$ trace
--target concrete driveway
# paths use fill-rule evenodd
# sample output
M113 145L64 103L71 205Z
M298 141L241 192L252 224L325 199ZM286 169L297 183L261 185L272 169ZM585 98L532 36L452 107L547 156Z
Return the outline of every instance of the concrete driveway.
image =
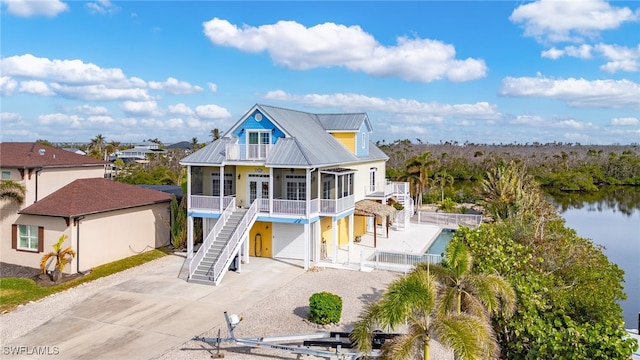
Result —
M172 254L169 259L159 262L159 266L136 277L105 288L81 303L17 339L3 345L2 358L19 359L23 358L82 359L148 359L156 357L223 322L224 318L223 312L236 313L256 303L270 292L285 285L304 272L301 262L287 262L270 259L252 258L250 264L242 264L242 273L228 272L220 285L216 287L185 282L184 258ZM17 355L8 355L3 349L20 349Z

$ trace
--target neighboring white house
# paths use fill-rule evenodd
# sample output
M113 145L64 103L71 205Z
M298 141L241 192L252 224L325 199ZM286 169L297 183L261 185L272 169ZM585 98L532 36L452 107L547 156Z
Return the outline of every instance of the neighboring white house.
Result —
M310 267L312 262L336 261L337 249L351 247L355 238L366 232L373 225L370 218L355 215L355 203L363 199L375 200L385 205L392 197L404 205L411 205L406 183L393 184L385 180L385 165L388 157L369 140L373 129L366 113L333 114L315 114L264 105L255 105L219 139L183 159L180 163L188 167L188 254L192 258L190 266L190 280L218 283L229 266L240 257L245 261L254 256L303 260L305 268ZM197 253L193 256L194 236L194 218L201 218L205 240ZM394 219L408 225L408 216Z

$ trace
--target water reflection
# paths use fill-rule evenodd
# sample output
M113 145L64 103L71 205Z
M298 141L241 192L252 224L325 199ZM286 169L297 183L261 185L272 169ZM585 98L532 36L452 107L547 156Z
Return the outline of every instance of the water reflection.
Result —
M553 203L557 205L560 211L563 212L569 209L581 209L585 208L589 211L596 211L601 212L610 209L621 213L628 216L632 215L634 211L640 211L640 186L610 186L601 188L600 191L592 193L575 193L559 192L552 189L545 189L552 198Z

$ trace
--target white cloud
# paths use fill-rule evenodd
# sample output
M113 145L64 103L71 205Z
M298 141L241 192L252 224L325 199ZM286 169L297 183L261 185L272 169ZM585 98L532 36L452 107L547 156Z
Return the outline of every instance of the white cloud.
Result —
M629 126L638 125L640 124L640 120L638 118L634 117L624 117L622 118L615 118L611 119L611 125L618 126Z
M50 86L56 93L64 97L89 101L131 100L138 101L151 99L146 89L134 88L128 89L114 88L110 88L104 85L69 86L56 83L51 83Z
M3 96L8 96L12 95L14 91L17 87L17 81L7 76L1 76L0 79L0 94Z
M19 121L23 118L22 117L19 113L9 112L0 112L0 120L2 120L4 122L14 122Z
M587 127L592 127L593 125L594 124L580 122L573 119L567 119L569 120L565 120L559 121L553 124L554 127L564 128L583 129Z
M37 57L29 54L8 57L1 60L0 65L3 74L10 76L31 78L73 84L100 84L109 83L125 87L132 86L120 68L103 68L91 63L85 63L81 60L60 60L56 59L52 60L45 58Z
M195 111L199 118L204 119L221 119L228 118L231 116L230 112L226 109L222 107L212 104L204 105L197 106Z
M87 117L87 121L91 123L97 123L106 124L113 123L114 119L110 116L102 115L94 115Z
M55 94L49 88L45 82L33 80L28 81L22 81L20 84L19 91L25 93L44 96L50 96Z
M212 93L216 93L217 91L217 85L214 83L208 82L207 84L209 88Z
M596 56L604 58L608 61L600 67L601 70L610 73L615 73L620 71L633 72L640 71L640 44L635 48L631 48L623 46L606 44L601 43L592 46L584 44L580 46L567 46L561 50L554 47L548 50L542 52L542 57L557 59L563 56L577 57L583 59L588 59Z
M157 90L162 90L170 94L190 94L204 90L201 87L192 85L187 82L178 80L174 78L170 77L164 82L158 82L152 81L148 82L148 86L152 89Z
M53 114L49 114L41 115L38 118L38 122L42 125L47 125L58 124L63 125L67 127L71 127L76 128L80 127L83 119L79 116L75 115L71 115L60 113Z
M166 126L169 128L174 128L178 129L182 127L183 127L184 124L182 119L178 118L172 118L166 121Z
M101 15L109 14L113 14L119 11L120 9L119 7L113 4L108 0L98 0L100 1L86 3L85 5L91 14L103 14Z
M183 103L177 103L179 104L171 105L168 107L168 111L170 114L183 115L187 115L187 116L195 114L195 112L189 107Z
M280 90L275 90L264 95L264 99L287 101L317 107L338 107L346 111L373 111L416 116L420 119L425 119L434 116L443 116L458 117L468 119L496 119L500 117L497 107L486 102L480 102L473 104L445 104L434 102L424 103L416 100L369 97L364 95L339 93L331 94L318 94L292 95Z
M77 106L72 109L73 112L88 115L107 115L109 114L109 110L105 107L101 106L93 106L85 104L83 105Z
M125 101L122 105L122 109L126 114L133 115L139 115L150 116L161 115L157 105L156 101L141 101L137 102L133 101Z
M533 126L542 126L546 124L546 122L544 118L540 116L534 115L517 115L511 122L511 123L516 124L521 124Z
M40 0L36 1L32 0L2 0L1 3L7 6L7 13L21 17L29 17L43 15L41 16L54 17L60 13L68 10L68 5L59 0Z
M224 20L215 18L203 24L205 35L216 45L232 47L248 52L255 53L267 51L276 64L297 70L336 66L343 67L353 71L361 71L371 75L383 77L399 77L407 81L428 82L445 78L452 81L466 81L485 77L487 68L483 60L470 58L462 60L455 58L455 48L451 45L435 40L404 37L398 37L396 46L385 46L377 42L373 36L365 32L358 26L348 26L331 23L320 24L308 28L294 21L280 21L275 24L256 27L246 26L240 28Z
M640 92L640 85L629 80L624 79L620 80L595 80L591 81L581 78L555 79L538 76L540 77L522 77L518 78L510 77L503 79L499 94L504 96L525 97L535 97L561 100L573 107L634 108L639 108L638 96Z
M526 36L531 36L542 42L582 42L586 36L590 38L597 36L602 31L618 28L623 23L629 21L636 21L640 16L640 10L634 11L626 7L616 7L602 0L559 1L554 0L539 0L516 7L510 17L511 22L523 24Z

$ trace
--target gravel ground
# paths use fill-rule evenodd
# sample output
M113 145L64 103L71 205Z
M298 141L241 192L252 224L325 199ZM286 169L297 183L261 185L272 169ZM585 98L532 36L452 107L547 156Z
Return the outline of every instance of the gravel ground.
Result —
M234 332L237 338L250 338L274 336L310 334L315 332L350 331L364 306L369 303L378 299L389 283L398 277L398 273L383 271L364 272L323 268L315 268L303 274L284 287L275 290L266 297L239 314L243 319ZM343 301L342 318L340 324L324 327L311 323L306 319L309 312L309 297L319 291L326 291L339 295ZM245 347L235 344L221 344L220 350L226 359L242 360L247 359L321 359L313 356L300 357L285 351ZM218 352L209 344L199 341L189 341L157 358L158 360L209 359ZM220 329L220 337L227 337L228 333L223 315L221 313L220 322L207 332L198 336L216 338ZM431 359L446 360L453 359L453 354L441 347L437 342L433 342Z
M21 278L28 278L32 279L33 278L41 273L40 269L17 265L0 262L0 278L14 277Z
M390 282L397 278L400 274L386 271L365 272L322 268L317 268L304 273L280 289L275 289L267 296L238 314L244 319L235 330L236 337L250 337L294 335L333 331L350 331L364 305L376 300ZM173 261L172 257L164 257L140 266L78 286L74 288L22 306L9 313L0 315L0 343L4 344L25 334L90 297L103 289L153 271L157 267ZM313 293L326 291L339 295L343 301L342 319L339 324L323 327L307 322L309 298ZM241 360L266 359L297 359L303 357L284 351L250 348L227 343L221 345L221 351L227 359ZM217 351L207 343L191 340L155 358L159 360L177 359L210 359ZM220 313L220 321L204 334L192 334L207 337L217 337L219 328L221 337L228 337L224 316ZM431 360L453 360L453 354L432 341ZM11 271L3 263L2 270L3 276ZM29 271L24 269L13 268L13 277L20 271ZM320 359L312 356L303 356L307 359Z

